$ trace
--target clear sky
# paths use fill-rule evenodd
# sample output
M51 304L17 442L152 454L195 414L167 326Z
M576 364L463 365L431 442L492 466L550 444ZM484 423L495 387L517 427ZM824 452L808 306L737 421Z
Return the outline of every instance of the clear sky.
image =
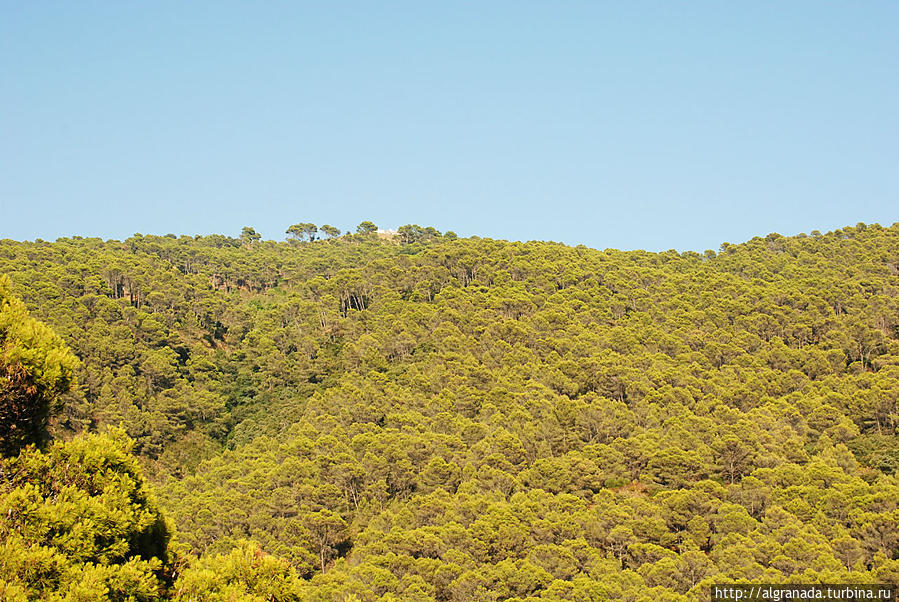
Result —
M266 238L283 240L285 228L295 222L329 223L345 230L368 218L383 228L412 223L492 238L553 240L599 248L703 250L773 232L787 235L876 221L886 226L899 220L899 1L608 2L486 1L201 2L41 1L0 0L0 238L27 239L80 235L122 239L135 233L238 234L243 225L253 226Z

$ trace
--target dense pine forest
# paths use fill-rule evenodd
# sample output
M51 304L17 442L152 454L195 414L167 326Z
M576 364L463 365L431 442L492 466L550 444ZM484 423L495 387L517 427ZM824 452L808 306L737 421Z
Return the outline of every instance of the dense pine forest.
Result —
M440 601L496 600L649 601L708 600L711 583L899 583L899 226L863 225L790 237L773 234L699 253L598 250L552 243L465 238L412 224L386 235L364 221L353 235L307 223L290 227L286 242L265 241L249 226L240 236L134 236L123 241L76 237L34 242L0 241L0 598L5 600Z

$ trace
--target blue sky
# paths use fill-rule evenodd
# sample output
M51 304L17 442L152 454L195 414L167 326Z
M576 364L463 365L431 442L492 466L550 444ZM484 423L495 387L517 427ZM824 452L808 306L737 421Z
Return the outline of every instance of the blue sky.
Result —
M283 239L286 226L300 221L349 228L368 218L384 228L413 223L493 238L553 240L599 248L702 250L776 231L786 235L871 222L891 225L899 215L899 2L530 2L524 1L374 2L0 2L0 238L29 239L76 235L124 238L134 233L238 234L243 225L254 226L265 238Z

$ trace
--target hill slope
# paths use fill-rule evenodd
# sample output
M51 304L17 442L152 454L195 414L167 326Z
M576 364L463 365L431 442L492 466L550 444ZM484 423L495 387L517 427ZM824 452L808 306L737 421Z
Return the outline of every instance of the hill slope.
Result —
M297 591L315 601L356 593L362 600L393 595L406 599L631 599L655 587L652 597L704 596L709 583L736 579L840 582L899 580L899 443L899 227L857 226L822 235L760 238L705 254L602 251L560 245L430 236L409 244L358 235L308 243L250 242L221 237L134 237L123 242L79 239L32 243L0 242L0 272L9 274L31 311L53 327L81 359L80 390L70 397L58 434L119 424L131 437L181 541L197 554L246 553L248 539L288 561L304 580Z

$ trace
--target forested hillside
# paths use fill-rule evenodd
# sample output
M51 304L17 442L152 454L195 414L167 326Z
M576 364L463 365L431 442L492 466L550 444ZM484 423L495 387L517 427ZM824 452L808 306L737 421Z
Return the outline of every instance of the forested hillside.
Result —
M899 575L899 226L867 225L787 238L776 234L702 253L623 251L469 238L411 225L386 238L365 221L356 233L316 240L315 225L298 223L287 242L264 241L249 227L240 236L134 236L124 241L77 238L30 242L0 241L0 272L33 316L50 326L78 360L59 352L71 377L47 398L47 407L61 408L49 431L58 441L48 446L40 435L11 444L0 467L0 594L30 596L64 590L68 582L84 590L104 582L109 599L334 600L708 600L709 584L727 582L898 583ZM59 520L56 482L80 489ZM0 319L1 367L14 365L9 341ZM17 394L9 369L0 375L4 405ZM129 518L88 544L69 545L115 524L116 511ZM46 571L25 571L38 545ZM28 499L35 511L5 514Z

